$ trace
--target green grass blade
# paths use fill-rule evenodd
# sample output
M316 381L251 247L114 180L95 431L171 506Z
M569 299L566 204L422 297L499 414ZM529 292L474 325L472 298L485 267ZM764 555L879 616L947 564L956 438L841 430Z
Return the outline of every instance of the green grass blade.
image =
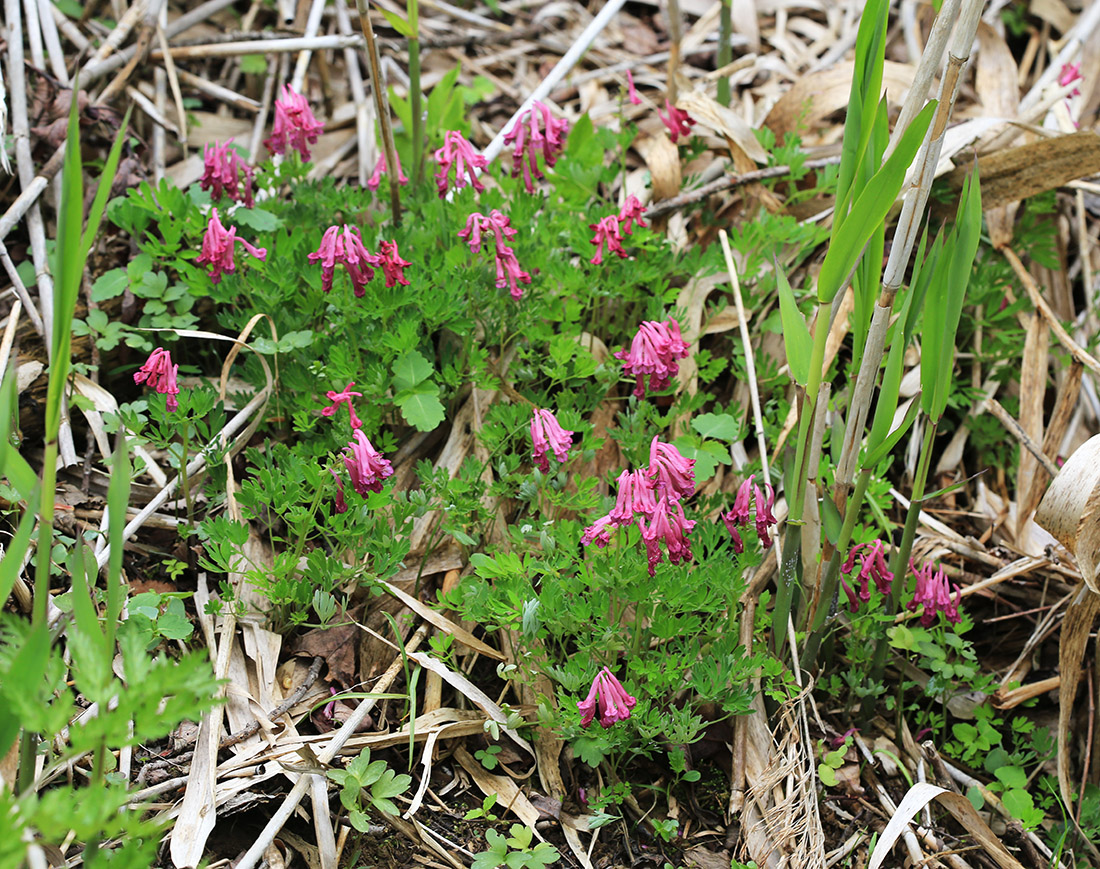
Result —
M131 469L125 437L120 430L118 437L118 443L113 457L107 498L108 520L108 539L110 543L110 553L107 565L107 612L106 633L109 649L113 649L116 625L121 614L125 593L122 578L123 535L130 492L131 478Z
M914 119L899 141L898 147L869 182L855 203L849 215L832 239L818 278L818 299L825 303L831 302L857 263L866 245L886 217L893 205L904 181L907 170L920 147L936 108L933 100Z
M778 287L781 319L783 327L784 341L789 368L792 376L799 385L805 387L808 382L813 343L806 321L797 306L792 290L782 269L776 260L775 267Z
M27 553L31 546L31 539L35 525L40 498L40 489L36 486L27 499L26 508L13 537L8 541L3 557L0 561L0 601L7 601L26 560Z
M133 107L131 105L127 110L111 148L98 183L97 192L90 209L82 237L81 252L81 267L85 263L100 226L113 186L121 156L121 152Z
M878 395L873 422L868 437L868 450L873 451L885 440L897 409L899 400L900 386L904 371L904 357L907 344L903 339L903 326L907 310L912 301L912 294L908 294L899 317L893 328L893 337L887 357L887 361Z
M15 377L9 372L0 388L0 479L6 477L23 500L29 500L38 483L38 478L31 467L12 444L12 423L17 413L17 402Z
M862 463L863 468L874 468L893 448L912 425L921 406L921 402L913 401L909 406L903 419L896 429L890 432L876 448L869 450Z

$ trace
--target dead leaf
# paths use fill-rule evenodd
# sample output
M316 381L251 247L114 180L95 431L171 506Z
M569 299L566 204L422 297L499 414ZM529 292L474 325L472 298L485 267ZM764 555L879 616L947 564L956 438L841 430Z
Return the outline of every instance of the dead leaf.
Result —
M357 641L360 628L354 624L346 625L338 624L331 627L313 629L295 639L288 650L292 653L310 657L319 656L324 659L328 667L329 678L346 688L356 684L356 663Z
M702 91L692 90L681 93L677 100L677 107L688 112L698 124L709 128L732 142L757 163L766 164L769 156L757 139L752 129L742 116L728 107L722 105Z

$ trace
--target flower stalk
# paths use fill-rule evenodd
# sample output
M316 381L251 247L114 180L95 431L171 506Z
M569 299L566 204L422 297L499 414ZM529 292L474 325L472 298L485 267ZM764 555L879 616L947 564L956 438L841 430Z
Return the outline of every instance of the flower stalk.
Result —
M377 45L372 25L370 21L367 0L355 0L365 40L375 107L378 116L382 139L383 149L389 167L394 167L398 165L387 96L381 70ZM398 227L401 222L401 211L399 186L396 182L396 176L392 177L390 187L391 209L393 224Z

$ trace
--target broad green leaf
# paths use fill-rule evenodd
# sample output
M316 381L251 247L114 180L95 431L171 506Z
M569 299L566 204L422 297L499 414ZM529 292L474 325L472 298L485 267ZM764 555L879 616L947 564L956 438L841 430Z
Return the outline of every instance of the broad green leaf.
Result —
M775 269L778 286L780 308L787 359L792 378L803 387L808 383L813 341L803 316L797 307L792 290L782 269L776 260Z
M419 352L415 350L411 350L396 359L392 367L394 378L394 386L399 390L411 389L433 375L434 369L430 361Z
M1026 788L1028 776L1025 770L1016 766L1002 766L996 770L995 775L1007 788Z
M236 222L257 232L272 232L282 227L284 222L281 218L271 212L259 208L247 209L241 208L234 212L233 218Z
M915 118L900 139L897 148L870 180L853 205L850 213L841 226L834 234L818 277L818 299L823 302L831 302L854 268L873 234L877 231L892 207L904 181L907 170L920 147L936 109L936 101L931 101Z
M708 413L695 416L691 422L692 427L704 438L711 438L731 442L738 439L740 435L740 427L736 419L731 414L720 414Z
M11 426L17 412L16 381L10 370L0 386L0 479L7 478L23 500L29 500L38 485L38 477L27 462L12 444L12 435Z
M831 544L835 545L839 539L843 524L843 518L831 498L825 497L820 502L820 513L823 527L826 533L826 537Z
M445 419L446 411L438 396L438 386L431 383L421 383L417 387L401 391L394 400L408 423L421 431L432 431Z
M239 60L240 66L240 71L245 74L256 75L266 75L268 67L266 57L261 54L247 54L241 56Z
M98 303L114 298L122 294L130 283L125 268L116 268L106 272L94 281L91 288L92 300Z
M828 787L835 787L837 783L835 771L833 768L825 764L820 764L818 768L818 775L822 782Z

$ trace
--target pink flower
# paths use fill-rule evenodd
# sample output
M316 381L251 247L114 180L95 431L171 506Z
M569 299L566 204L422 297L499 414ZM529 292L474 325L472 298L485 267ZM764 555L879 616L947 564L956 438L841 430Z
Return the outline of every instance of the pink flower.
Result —
M634 105L640 105L642 101L638 95L636 90L634 81L631 70L627 69L626 72L626 76L628 84L628 101Z
M513 249L507 244L518 232L509 225L509 218L494 208L488 217L476 212L469 215L465 228L457 233L459 237L465 239L469 244L472 253L480 250L485 233L492 231L495 243L496 286L502 289L509 286L512 297L517 300L522 297L523 291L518 287L518 283L531 284L530 274L521 269Z
M858 611L860 604L860 598L847 582L847 581L841 578L841 584L849 602L849 611L854 614Z
M644 381L645 375L649 375L649 390L660 391L669 387L670 379L678 374L678 359L686 358L690 353L689 347L682 339L678 322L671 318L663 323L652 321L643 322L633 340L629 351L624 350L614 353L615 357L624 362L624 373L637 379L633 394L642 399L646 392Z
M382 269L385 280L385 287L390 288L396 285L408 286L410 282L405 278L404 269L412 264L401 258L399 254L396 241L379 241L380 253L372 258L372 262Z
M518 287L518 283L531 284L530 274L522 270L513 251L509 249L504 252L498 250L496 254L496 287L500 289L508 287L513 298L518 301L523 296L523 290Z
M620 682L605 666L598 673L593 682L587 698L583 701L578 701L577 705L582 715L581 726L587 728L595 718L598 704L599 720L602 727L607 728L617 722L628 719L636 703L636 698L628 694Z
M574 432L562 428L551 411L535 408L530 424L530 429L533 446L533 457L542 473L549 473L548 449L552 449L557 460L562 463L567 461L572 438Z
M392 463L377 452L361 429L357 427L354 432L354 440L349 442L344 459L354 489L361 495L365 496L370 492L380 492L382 488L382 481L393 474Z
M593 230L595 234L590 243L597 246L597 251L590 261L592 265L602 265L605 243L609 253L614 253L621 258L626 258L627 254L622 245L622 238L619 219L616 215L609 215L599 220L596 224L590 224L589 229Z
M860 587L858 598L864 602L870 601L870 580L873 579L878 593L885 595L889 594L894 576L887 566L882 542L877 540L872 542L860 544L852 548L846 561L841 569L845 575L850 575L854 569L857 558L861 561L858 576Z
M630 525L638 517L649 517L656 510L656 498L653 482L647 472L642 470L628 471L624 470L617 480L618 490L616 506L608 515L609 520L620 526Z
M336 264L344 264L352 281L356 297L363 297L365 293L365 286L374 276L374 269L370 266L376 263L376 258L364 248L358 229L345 224L341 227L334 225L325 231L318 250L308 255L309 262L322 262L323 289L326 293L331 291Z
M1058 80L1059 86L1064 87L1082 79L1083 77L1080 71L1081 63L1067 63L1062 66ZM1076 87L1070 94L1070 96L1075 96L1080 94L1080 90Z
M266 259L266 249L255 247L243 239L236 237L236 228L232 227L227 231L218 216L217 209L213 208L204 237L200 256L194 261L199 264L211 264L210 276L213 283L219 283L223 273L231 273L235 271L234 256L234 243L239 242L249 254L262 261Z
M450 167L455 167L454 186L457 191L470 183L478 193L485 189L479 179L477 170L487 167L487 159L475 150L472 145L458 131L449 131L445 133L444 146L435 152L435 159L439 166L439 170L435 176L440 198L445 197L448 191Z
M649 572L651 577L655 575L655 566L664 559L659 544L663 541L668 551L669 561L673 564L692 560L693 556L689 540L687 536L696 524L694 520L687 520L682 506L679 501L671 500L663 494L659 499L648 524L642 520L638 521L646 548Z
M323 416L328 417L334 416L340 405L346 403L349 411L351 426L355 429L362 428L362 422L355 412L352 402L352 397L362 397L361 393L350 391L355 383L351 381L343 392L328 391L325 396L332 403L321 411Z
M250 208L254 206L253 189L254 170L239 158L237 151L229 148L231 141L221 146L216 142L207 144L204 148L204 172L199 184L202 190L211 190L212 199L217 200L224 194ZM242 182L240 177L243 172L243 190L240 189Z
M631 194L626 198L618 216L621 230L624 235L632 235L632 227L635 223L642 228L649 227L643 220L645 208L635 195Z
M674 445L660 442L656 435L651 443L649 477L653 480L657 496L666 496L671 500L678 500L683 497L690 497L694 491L694 468L695 460L684 457Z
M659 116L669 131L672 142L676 143L681 136L686 136L690 134L690 128L697 122L685 112L672 105L670 101L666 100L666 108L667 116L658 112Z
M134 375L134 380L137 385L144 383L160 394L166 395L166 406L168 411L176 411L178 407L178 402L175 396L179 394L177 379L178 365L173 365L169 350L158 348L151 353L147 360Z
M581 541L583 545L587 546L595 542L598 548L605 548L610 542L610 536L612 521L609 516L603 516L590 526L585 529L582 535Z
M517 178L522 170L526 191L533 194L535 190L532 180L532 175L540 180L544 177L538 166L537 155L540 149L546 166L552 167L565 146L565 137L568 133L569 123L566 119L554 120L547 105L535 100L530 108L519 116L510 131L504 135L505 145L514 145L512 175ZM538 125L541 117L542 128Z
M382 174L387 172L387 165L385 153L383 151L376 162L373 172L366 185L370 190L376 191L379 187ZM395 152L395 159L397 163L399 185L407 185L409 180L405 175L402 168L399 155Z
M916 590L913 598L907 606L908 611L915 611L918 605L923 605L921 624L927 628L933 624L937 612L942 612L949 621L956 623L962 621L958 609L961 593L957 585L951 586L946 575L942 569L934 569L932 562L927 562L918 570L911 558L909 567L916 579ZM953 601L950 594L953 586L955 595Z
M328 469L336 481L337 489L337 493L334 502L334 510L338 513L345 513L348 509L344 494L344 488L342 479L334 468Z
M753 474L741 485L735 498L733 508L721 517L733 539L735 552L739 554L745 550L739 529L747 526L750 520L750 505L755 498L755 525L760 542L764 548L769 548L773 542L769 536L768 529L778 523L773 513L775 494L770 484L765 483L763 493Z
M310 160L310 151L307 144L316 143L324 126L313 114L305 97L297 93L288 85L283 85L281 97L275 103L275 117L271 136L263 142L265 146L272 154L285 154L289 148L297 149L303 161Z

